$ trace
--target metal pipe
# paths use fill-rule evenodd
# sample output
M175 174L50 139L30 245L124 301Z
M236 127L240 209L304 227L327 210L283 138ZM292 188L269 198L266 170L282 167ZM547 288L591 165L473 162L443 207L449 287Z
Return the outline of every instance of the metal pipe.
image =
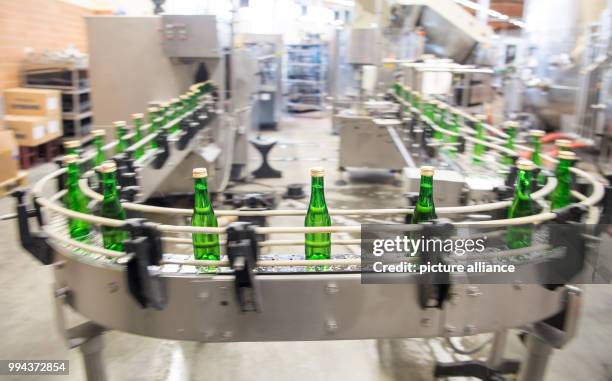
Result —
M545 376L546 370L552 350L552 346L536 336L530 333L527 343L527 356L521 369L518 380L523 381L543 381Z

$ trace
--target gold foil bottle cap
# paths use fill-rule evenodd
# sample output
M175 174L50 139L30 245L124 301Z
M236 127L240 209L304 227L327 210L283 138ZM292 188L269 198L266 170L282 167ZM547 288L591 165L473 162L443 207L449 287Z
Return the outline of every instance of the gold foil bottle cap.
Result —
M517 166L519 170L525 170L529 171L534 170L536 166L535 165L532 161L525 159L521 159L517 161Z
M140 113L134 113L133 115L132 113L132 118L135 119L140 119L144 118L144 114Z
M128 124L124 121L115 121L114 123L113 121L113 126L116 128L122 127L126 127L127 125Z
M520 125L519 122L515 121L509 121L505 123L506 128L518 129Z
M64 148L71 149L80 147L81 144L79 140L70 140L64 142Z
M559 139L555 140L555 145L560 148L571 148L572 142L571 140L567 139Z
M325 173L325 169L322 167L312 167L310 170L310 176L313 177L324 177Z
M567 160L576 160L576 155L574 152L570 151L559 151L558 155L557 153L557 158Z
M425 176L429 177L433 176L435 171L435 167L431 166L424 166L420 167L420 172L421 176Z
M114 161L106 161L100 165L100 172L103 173L111 173L116 171L116 165Z
M74 163L78 161L79 158L78 155L74 154L68 154L70 155L65 155L63 158L63 162L66 164Z
M101 129L95 129L97 130L93 130L91 133L94 137L103 136L107 135L106 134L105 130Z
M157 107L150 107L146 110L150 113L154 113L159 111L159 108Z
M541 137L545 135L545 131L536 129L529 131L529 135L533 137Z
M207 178L207 169L202 167L203 168L194 168L192 171L192 177L196 179L203 178Z

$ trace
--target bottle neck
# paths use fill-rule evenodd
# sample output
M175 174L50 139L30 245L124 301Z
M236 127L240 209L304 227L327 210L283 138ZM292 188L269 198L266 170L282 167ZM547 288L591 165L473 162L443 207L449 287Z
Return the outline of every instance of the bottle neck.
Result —
M122 127L118 127L116 131L117 138L122 140L126 133L126 130Z
M522 200L530 199L532 175L532 172L527 170L519 170L518 175L516 194L516 198L517 197Z
M103 140L102 136L96 136L95 140L94 141L94 145L96 149L97 154L98 153L102 152L103 144Z
M558 178L564 176L570 175L570 169L573 165L573 161L571 160L564 159L560 159L555 172L557 177Z
M514 144L515 133L514 129L507 129L506 131L508 136L506 144L506 147L512 149Z
M206 178L195 178L194 181L194 208L205 208L211 206L211 202L209 196L208 187Z
M103 173L103 191L104 199L107 200L117 198L117 187L116 172L110 172L106 173Z
M483 123L479 121L475 124L476 135L478 138L482 137L484 133L484 130Z
M67 167L67 182L66 187L70 190L76 186L78 186L78 184L80 177L80 171L77 163L69 163Z
M140 136L141 132L141 127L143 124L143 120L139 118L135 119L134 120L134 131L137 136Z
M326 205L324 193L324 177L311 177L311 191L310 206L320 207Z
M420 183L420 188L419 195L418 204L423 205L433 205L433 176L421 176Z
M541 141L539 137L533 137L532 142L533 147L532 160L536 165L541 165L540 155L541 151Z

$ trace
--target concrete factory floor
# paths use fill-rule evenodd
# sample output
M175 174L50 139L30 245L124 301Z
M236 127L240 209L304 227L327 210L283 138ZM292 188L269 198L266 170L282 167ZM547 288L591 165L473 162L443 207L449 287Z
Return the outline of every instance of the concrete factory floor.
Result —
M158 340L117 332L109 332L104 335L104 353L109 379L114 381L195 380L290 380L294 381L337 380L369 381L374 380L431 380L433 360L447 361L467 358L454 355L443 340L398 340L379 343L374 340L323 342L204 344ZM70 376L52 378L66 380L85 380L85 375L79 351L67 349L56 327L51 286L53 282L51 269L36 262L19 246L15 221L0 222L0 324L0 359L70 359ZM285 118L280 131L263 134L280 140L272 153L272 165L283 172L283 179L260 180L254 185L243 185L238 189L265 189L270 186L282 190L287 183L308 182L308 167L321 164L329 170L326 177L328 204L332 207L403 207L402 191L388 174L376 174L374 183L361 181L342 187L334 185L336 178L338 137L331 135L330 119L302 118ZM547 377L551 381L573 381L578 380L611 381L612 375L612 286L587 286L583 313L578 334L563 351L555 351ZM508 357L520 358L524 349L512 331L507 350ZM32 170L30 178L32 183L52 169L53 165L42 165ZM13 211L13 199L0 199L0 215ZM464 339L463 344L468 348L489 337L484 335L480 337ZM297 203L285 201L280 207L302 207L307 200L301 200ZM276 220L270 223L302 225L302 219L284 221ZM251 170L258 166L259 159L253 150ZM495 313L495 311L474 311L474 313ZM484 350L479 356L487 356Z

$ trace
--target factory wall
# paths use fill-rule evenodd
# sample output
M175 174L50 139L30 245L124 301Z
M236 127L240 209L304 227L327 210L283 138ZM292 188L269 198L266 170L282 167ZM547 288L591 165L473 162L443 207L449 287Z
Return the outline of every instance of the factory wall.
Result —
M83 52L87 52L87 45L84 16L93 14L92 10L58 0L0 0L0 91L19 85L20 66L24 58L26 49L31 48L38 52L44 50L55 51L63 49L72 44ZM22 32L17 34L17 30Z

